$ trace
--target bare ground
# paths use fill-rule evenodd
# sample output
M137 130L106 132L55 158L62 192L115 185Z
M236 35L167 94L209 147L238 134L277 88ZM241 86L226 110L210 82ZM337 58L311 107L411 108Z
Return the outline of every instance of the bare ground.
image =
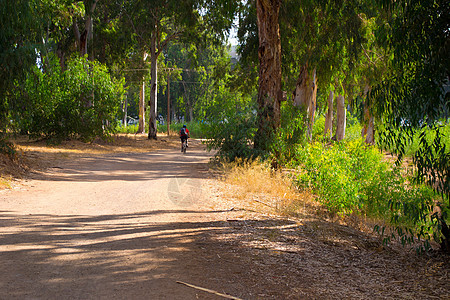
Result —
M226 190L239 190L212 177L208 165L210 156L198 141L193 141L186 155L179 153L177 140L161 138L155 143L137 136L119 139L115 144L97 143L90 145L68 143L62 147L48 147L39 143L20 141L24 158L34 167L21 174L29 174L14 182L11 189L0 191L0 299L221 299L218 293L248 299L450 299L450 258L437 253L421 256L396 246L383 247L376 236L306 214L293 218L283 218L258 208L258 202L232 198Z

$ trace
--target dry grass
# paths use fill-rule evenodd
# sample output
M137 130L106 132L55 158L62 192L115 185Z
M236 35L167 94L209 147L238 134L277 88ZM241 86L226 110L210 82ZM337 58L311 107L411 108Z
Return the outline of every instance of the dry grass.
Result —
M10 189L11 187L12 177L8 176L1 176L0 179L0 190L6 189Z
M242 205L247 204L247 209L273 214L281 215L291 217L302 216L313 211L317 212L320 208L314 200L314 195L308 191L299 191L293 187L291 181L282 172L273 170L268 165L254 161L238 161L233 163L226 163L222 165L222 180L228 185L233 185L225 193L229 196L241 202Z

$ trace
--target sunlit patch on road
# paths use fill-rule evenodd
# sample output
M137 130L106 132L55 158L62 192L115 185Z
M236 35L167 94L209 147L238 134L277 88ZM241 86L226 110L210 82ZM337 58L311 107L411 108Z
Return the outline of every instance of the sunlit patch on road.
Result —
M202 192L201 181L197 179L185 178L172 178L168 184L167 196L174 204L178 206L185 207L191 206L200 200Z

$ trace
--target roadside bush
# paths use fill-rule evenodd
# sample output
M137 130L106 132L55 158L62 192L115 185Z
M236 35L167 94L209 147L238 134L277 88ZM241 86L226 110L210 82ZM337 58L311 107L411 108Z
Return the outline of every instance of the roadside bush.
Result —
M347 115L347 120L345 137L344 139L348 141L355 141L361 139L361 136L362 126L356 117L350 114Z
M387 234L385 227L377 226L376 230L384 236L386 242L393 238L397 238L403 243L413 243L415 237L424 240L423 249L429 247L428 241L432 239L440 240L440 229L434 212L435 202L439 197L433 190L425 185L414 183L410 174L384 161L381 153L374 147L365 145L361 139L353 141L346 141L325 145L317 142L298 148L297 163L290 166L298 168L298 172L294 180L299 187L310 189L318 195L318 201L328 208L331 213L343 216L354 214L371 217L380 220L394 230Z
M374 174L379 167L380 157L376 150L371 148L365 148L362 141L344 142L332 144L327 146L317 142L311 143L300 149L297 158L301 168L303 170L297 178L298 184L302 187L312 188L319 196L319 201L327 207L331 212L343 215L361 211L363 204L363 199L362 186L373 178Z
M281 123L274 140L270 148L273 157L279 165L284 165L295 159L297 150L302 145L306 144L306 127L304 122L306 113L305 110L294 106L291 101L286 101L281 107Z
M32 136L60 140L70 138L80 138L84 140L91 140L97 136L106 137L113 133L117 124L117 116L124 92L124 80L116 80L110 76L106 67L96 62L92 62L80 57L68 61L66 70L62 73L57 58L48 56L49 63L44 72L36 66L28 76L24 86L19 87L11 104L15 108L11 113L11 117L17 130L28 133Z
M217 149L218 151L217 156L231 162L239 158L246 159L252 159L257 157L261 154L253 148L252 142L256 129L256 116L250 112L243 112L236 114L231 114L222 120L216 120L204 125L206 141L205 142L208 150Z
M127 125L126 127L121 124L118 124L116 128L115 132L120 133L130 134L134 134L138 131L138 127L140 127L136 124L131 125Z

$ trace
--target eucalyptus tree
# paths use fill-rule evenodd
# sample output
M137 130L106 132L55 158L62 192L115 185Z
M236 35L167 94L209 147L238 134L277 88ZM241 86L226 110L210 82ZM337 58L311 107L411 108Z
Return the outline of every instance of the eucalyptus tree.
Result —
M432 212L431 218L439 232L437 238L441 243L443 249L450 251L450 231L448 223L450 204L450 185L449 181L450 167L450 156L449 145L443 143L442 125L449 120L450 94L448 88L450 80L450 25L449 21L450 3L444 0L421 1L417 0L399 1L378 1L389 19L379 29L377 37L381 45L392 51L393 59L381 83L374 87L371 94L371 100L376 105L378 115L383 121L385 129L380 135L382 144L394 150L401 161L407 147L412 141L415 135L420 132L418 149L413 156L418 181L427 183L443 196L440 202L434 203L421 203L420 209L409 213L415 223L427 219ZM419 235L426 233L427 228L423 228ZM405 211L408 206L400 204Z
M208 39L211 43L202 43L197 45L179 42L170 45L164 53L164 60L165 68L163 69L160 83L167 84L167 77L171 76L171 86L172 110L177 109L179 114L184 114L186 120L200 120L211 119L215 116L219 115L222 108L228 105L234 106L237 103L232 99L235 97L222 97L226 94L235 96L239 93L230 86L231 73L232 65L229 53L229 46L221 43L216 44L213 35L209 35ZM230 100L232 103L216 103L219 102L225 102ZM222 121L226 117L222 116Z
M256 0L256 11L258 30L259 45L258 49L259 67L258 94L258 129L255 135L255 148L262 150L267 150L267 141L272 139L272 136L280 125L280 109L282 97L281 82L281 43L279 23L279 13L282 0Z
M317 89L319 80L324 89L332 87L342 93L346 90L344 80L347 75L353 72L353 67L358 59L361 52L361 44L365 41L361 33L362 23L360 14L361 10L359 2L352 0L341 1L285 0L271 7L271 1L263 1L268 7L258 12L258 1L254 2L250 1L243 6L238 33L241 45L240 51L245 63L255 60L255 53L259 53L260 64L259 91L262 91L270 85L261 78L261 72L278 70L276 74L283 74L281 78L284 90L291 90L294 103L306 106L309 116L308 126L310 135L315 113ZM260 58L264 57L262 50L269 49L269 45L275 49L281 48L281 66L273 58L270 67L264 65ZM282 42L277 46L277 39L260 38L260 33L266 22L271 29L278 30L278 39ZM261 12L267 12L272 17L279 16L279 20L260 20ZM281 84L277 87L279 100L273 102L275 110L282 98ZM275 112L272 117L274 121L273 129L276 130L278 117ZM260 104L260 111L269 110L265 106ZM267 53L274 54L278 52L272 50ZM273 80L278 77L273 75L269 76ZM264 124L264 128L270 128ZM270 57L265 58L270 61Z
M207 1L195 0L185 1L165 0L139 1L124 1L123 4L129 24L133 31L133 37L143 52L148 53L150 60L151 75L150 94L150 115L148 137L150 139L156 139L157 135L156 119L157 105L157 94L158 58L172 41L183 40L193 42L202 42L198 38L207 28L219 35L223 35L223 31L231 25L235 5L233 1L219 0L221 1Z
M335 91L339 99L343 96L351 97L351 78L355 76L362 53L362 46L367 42L362 31L364 24L362 16L366 13L371 13L369 4L362 1L347 0L343 1L327 0L286 0L282 7L281 25L283 53L283 72L286 79L286 88L293 91L292 95L294 104L304 106L308 114L308 131L311 136L317 102L317 94L319 83L324 96L329 95L331 91Z
M80 29L77 18L73 18L73 29L76 40L79 48L79 52L82 57L88 53L88 42L93 39L93 17L95 9L99 0L85 0L83 1L79 1L74 4L74 6L82 5L82 13L81 18L84 19L84 27L81 31Z

